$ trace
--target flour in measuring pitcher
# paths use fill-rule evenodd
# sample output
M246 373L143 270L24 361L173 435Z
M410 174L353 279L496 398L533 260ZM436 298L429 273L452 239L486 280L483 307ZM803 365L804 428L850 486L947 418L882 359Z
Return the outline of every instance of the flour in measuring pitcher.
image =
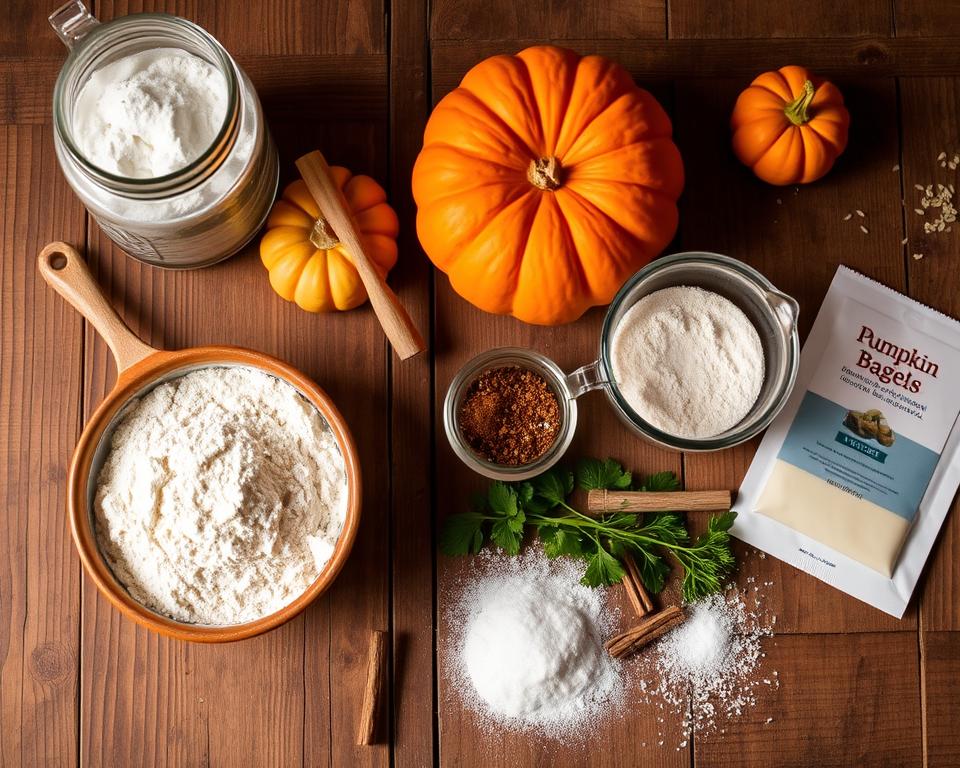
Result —
M96 531L100 546L115 575L138 602L178 621L216 625L244 623L279 610L302 594L329 561L344 523L347 495L345 464L333 432L316 408L290 385L261 371L244 367L215 367L195 371L159 386L133 404L113 433L109 454L99 474L95 500Z

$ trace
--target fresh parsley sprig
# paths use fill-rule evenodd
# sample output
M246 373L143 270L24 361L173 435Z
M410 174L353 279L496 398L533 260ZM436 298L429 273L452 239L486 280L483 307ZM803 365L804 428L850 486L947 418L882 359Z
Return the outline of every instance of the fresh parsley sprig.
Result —
M536 530L548 558L566 556L586 561L586 570L581 582L591 587L619 583L626 573L622 560L627 555L634 557L646 589L656 593L662 591L671 568L664 555L670 553L684 570L683 597L687 602L718 591L735 563L728 532L737 513L730 511L709 519L707 531L692 542L682 517L669 511L645 514L615 512L597 517L587 516L571 506L568 500L575 486L585 491L600 489L616 490L673 491L680 487L674 472L652 474L639 483L619 463L610 459L582 459L573 471L555 468L528 481L508 484L496 480L485 495L475 497L471 511L447 517L440 535L440 549L447 555L477 553L488 540L511 556L519 553L525 530Z

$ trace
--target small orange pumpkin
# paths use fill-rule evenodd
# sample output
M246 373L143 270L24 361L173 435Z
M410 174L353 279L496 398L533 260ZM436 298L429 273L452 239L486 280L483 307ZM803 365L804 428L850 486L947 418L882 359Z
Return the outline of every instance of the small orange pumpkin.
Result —
M412 177L419 239L431 261L448 276L455 291L485 312L512 315L525 322L552 325L575 320L591 306L607 304L628 277L658 254L672 239L678 220L676 201L683 187L683 165L671 135L671 121L653 96L637 86L624 68L600 56L581 56L568 49L538 45L512 55L496 55L474 66L455 89L441 100L430 117Z
M261 260L269 272L270 285L283 298L310 312L323 312L352 309L367 301L367 293L353 264L351 256L324 218L304 182L298 179L286 187L280 200L275 203L267 220L265 233L260 244ZM354 176L344 167L332 166L331 171L337 185L343 192L375 268L384 278L397 261L396 239L399 229L398 217L388 203L385 191L374 179L363 175Z
M776 186L812 182L826 174L847 145L850 118L841 93L833 84L820 80L800 66L786 66L778 70L761 74L738 97L731 119L733 150L740 161L752 169L759 178Z

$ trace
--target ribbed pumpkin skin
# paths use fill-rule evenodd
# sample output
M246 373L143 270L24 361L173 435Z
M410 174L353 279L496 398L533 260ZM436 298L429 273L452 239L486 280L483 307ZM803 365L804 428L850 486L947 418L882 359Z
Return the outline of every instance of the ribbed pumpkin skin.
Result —
M536 46L516 54L493 56L469 70L459 87L443 98L433 111L425 131L424 145L413 170L413 194L418 207L417 230L423 249L460 295L486 312L512 315L528 323L551 325L574 321L592 306L607 304L629 276L657 255L674 236L678 218L676 203L684 182L681 157L671 138L671 121L655 99L635 84L625 69L605 59L551 46ZM556 158L560 167L558 189L541 189L527 177L532 163L542 158Z
M842 95L834 85L820 80L801 67L788 66L761 74L739 96L732 114L733 148L737 157L761 179L775 185L809 183L825 175L846 147L850 120ZM796 126L785 114L786 106L802 96L807 79L813 83L815 92L808 108L809 122Z
M260 246L261 259L269 274L271 285L280 296L311 312L323 312L352 309L367 301L367 294L345 246L339 243L329 248L318 248L309 238L319 215L319 209L303 181L298 179L287 186L271 211ZM332 165L331 170L353 213L370 257L384 278L397 261L396 239L399 229L398 217L388 203L385 191L374 179L361 175L353 176L346 168Z

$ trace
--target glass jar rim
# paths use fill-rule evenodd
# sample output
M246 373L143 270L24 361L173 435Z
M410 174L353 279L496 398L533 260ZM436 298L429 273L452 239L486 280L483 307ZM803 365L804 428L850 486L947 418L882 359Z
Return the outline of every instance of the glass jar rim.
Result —
M785 349L789 372L780 395L759 418L748 422L744 420L725 432L706 438L689 438L676 436L659 429L640 416L624 398L613 376L610 358L610 346L614 330L613 319L621 305L639 284L650 276L672 265L700 262L729 269L764 291L779 292L777 288L760 272L744 262L726 255L703 251L688 251L664 256L652 261L626 281L610 303L603 322L600 338L600 360L607 395L619 410L648 438L661 445L676 450L692 452L703 452L723 449L742 443L758 434L770 424L785 404L794 386L799 368L799 337L796 327L792 329Z
M479 354L469 360L460 368L448 387L443 406L443 418L446 435L455 454L469 467L478 473L489 478L504 481L522 481L542 473L560 461L568 448L575 434L578 418L577 404L568 387L566 375L552 359L532 349L520 347L497 347ZM460 402L467 389L483 370L498 365L515 365L519 362L527 365L545 378L557 397L562 413L561 429L546 452L530 463L516 466L496 464L481 457L467 444L459 429L458 416Z
M224 147L230 145L239 125L238 95L239 86L234 61L220 42L199 25L181 17L164 13L139 13L128 15L97 25L72 48L60 71L54 88L53 103L54 128L67 150L89 177L116 192L145 193L163 193L175 188L175 194L183 193L210 174L202 172L207 165L220 154ZM121 176L110 172L91 162L77 146L70 128L70 119L64 109L65 88L68 74L92 47L92 43L140 22L158 22L171 28L192 34L207 46L227 83L227 108L223 122L211 143L198 157L182 168L162 176L143 178Z

